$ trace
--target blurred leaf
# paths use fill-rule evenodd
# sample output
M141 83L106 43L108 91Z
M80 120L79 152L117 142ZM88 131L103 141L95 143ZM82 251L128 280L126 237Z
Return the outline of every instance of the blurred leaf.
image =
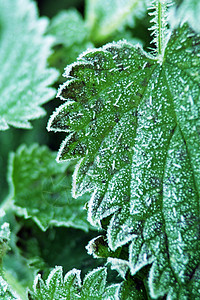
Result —
M75 267L76 268L82 269L83 275L87 272L92 268L97 267L103 264L106 261L102 259L96 260L92 259L86 252L85 247L89 241L91 239L96 235L96 231L83 232L82 230L72 228L58 227L54 227L50 228L45 232L41 231L31 220L25 220L25 222L22 220L20 221L24 223L18 235L18 241L17 245L21 253L32 267L44 273L48 272L50 268L52 268L56 265L62 265L64 272L68 271Z
M10 284L11 283L13 283L11 276L5 272L7 271L2 268L2 259L5 255L9 248L8 243L10 240L10 228L8 223L6 222L5 222L1 225L0 230L0 298L6 300L12 300L16 299L20 300L20 297L17 295L16 291L21 293L21 289L22 291L22 295L24 292L19 283L15 281L16 285L15 292ZM0 215L1 220L0 221L4 221L3 220L4 215L2 209L1 212L1 217Z
M53 69L47 69L47 59L51 52L50 48L52 44L52 38L45 36L44 35L48 22L44 17L39 19L35 3L29 0L8 0L6 1L0 1L0 63L1 67L0 80L0 104L1 108L0 115L0 130L5 130L9 128L9 125L22 128L31 128L30 120L38 118L45 114L45 110L40 106L51 99L55 94L55 90L48 87L56 80L58 73Z
M87 197L81 198L77 200L73 199L71 195L71 173L67 175L67 169L70 163L58 164L55 160L56 155L50 151L47 147L34 144L30 147L22 146L18 149L16 153L11 154L8 179L10 187L10 199L14 199L15 208L17 213L27 218L31 217L38 225L42 230L46 230L50 226L64 226L78 228L82 229L86 231L89 229L89 224L87 221L86 211L82 208L88 199Z
M177 26L184 23L184 22L188 22L192 29L198 33L200 33L200 24L199 20L200 10L200 1L198 0L183 0L179 7L177 8L173 8L172 11L171 18L171 22L172 26Z
M101 43L107 40L109 36L112 36L114 32L118 30L122 30L124 26L128 24L134 27L134 18L140 18L144 14L146 7L146 0L108 0L104 1L98 0L86 0L86 22L89 29L90 27L91 34L90 36L92 41L96 43Z
M88 48L92 48L93 46L91 42L89 42L89 32L84 20L81 15L77 10L73 9L68 10L59 12L52 20L50 24L47 32L55 38L54 42L55 52L50 56L49 61L50 65L55 67L59 69L62 74L64 69L67 65L71 63L84 51ZM59 81L63 81L62 77Z
M13 214L12 210L11 209L6 211L6 214L0 219L3 223L5 219L9 223L11 231L9 243L9 250L3 259L3 274L5 274L5 279L8 279L7 278L12 281L15 285L20 283L21 288L24 289L30 285L34 278L38 269L34 268L30 268L28 260L24 257L23 253L22 253L17 245L18 243L18 232L20 231L21 227L21 223L17 221Z
M68 9L70 10L59 12L52 20L50 24L47 32L55 37L54 44L62 44L67 47L69 47L76 43L76 44L80 45L84 41L88 39L89 32L81 15L77 10L73 9Z

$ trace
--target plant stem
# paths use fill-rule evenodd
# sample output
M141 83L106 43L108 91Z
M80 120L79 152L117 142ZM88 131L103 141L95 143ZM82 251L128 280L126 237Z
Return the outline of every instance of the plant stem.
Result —
M162 38L162 5L160 1L161 0L158 0L158 55L161 56L162 54L163 43Z

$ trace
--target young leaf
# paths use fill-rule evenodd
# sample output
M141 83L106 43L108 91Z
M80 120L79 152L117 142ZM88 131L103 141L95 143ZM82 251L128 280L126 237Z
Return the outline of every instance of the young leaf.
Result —
M69 164L58 165L55 160L55 153L51 152L47 147L34 144L30 147L22 146L18 149L16 153L11 154L10 158L8 179L10 186L10 199L14 199L15 208L18 214L23 215L27 218L30 217L35 221L42 230L46 230L50 225L59 226L69 226L82 229L86 231L89 229L89 225L87 221L86 212L83 208L84 205L87 200L87 196L78 200L73 199L71 195L71 177L66 175Z
M27 0L9 0L0 2L0 18L1 30L0 41L1 45L0 50L0 63L1 67L0 82L0 104L1 108L0 115L0 130L7 130L10 124L15 127L27 128L31 128L30 120L43 116L46 112L40 106L51 99L55 93L54 89L47 87L54 82L57 77L57 72L53 69L47 69L47 59L50 54L50 48L52 44L52 38L44 36L47 25L47 19L43 18L38 19L38 14L34 2Z
M69 132L68 136L61 146L57 160L66 160L72 158L80 158L74 177L74 194L77 196L87 191L94 191L89 204L89 219L92 224L96 224L106 217L111 216L107 232L108 243L112 251L131 241L130 254L131 271L133 275L145 265L152 263L149 280L151 296L155 298L169 294L172 298L183 289L188 290L199 263L200 254L199 247L199 197L200 175L199 104L200 55L199 37L186 24L173 31L166 46L162 61L125 42L109 44L100 49L84 53L77 62L67 68L65 74L67 81L60 89L58 94L65 103L58 108L49 121L48 130Z
M141 17L143 14L146 0L122 0L124 1L114 0L105 1L97 0L86 0L86 21L87 25L91 32L91 38L94 42L101 43L106 40L118 30L124 28L122 27L128 23L130 23L132 26L134 22L134 17Z
M79 299L86 300L93 299L97 300L104 299L111 299L115 300L119 299L117 295L119 288L119 284L113 285L106 287L106 282L107 272L105 268L99 268L92 271L86 275L83 281L83 284L81 284L80 271L76 269L74 269L68 272L63 279L63 272L61 267L55 267L45 282L42 280L40 274L36 277L34 282L33 291L29 291L29 299L34 300L67 299L74 300Z

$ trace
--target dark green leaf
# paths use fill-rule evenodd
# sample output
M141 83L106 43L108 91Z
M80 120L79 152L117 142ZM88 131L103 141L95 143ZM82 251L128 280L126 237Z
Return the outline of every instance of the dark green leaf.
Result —
M167 45L162 59L151 56L142 50L124 42L109 44L100 49L91 51L80 56L78 62L68 67L65 74L67 81L59 90L59 96L64 102L51 117L48 126L49 130L69 132L68 136L61 146L57 160L67 160L71 158L80 158L74 177L74 195L78 196L87 191L94 191L89 204L89 219L92 224L99 224L106 216L111 216L107 231L108 244L112 251L130 241L129 265L133 275L145 265L152 263L149 280L151 296L155 298L169 293L172 297L189 285L199 264L200 253L199 248L199 193L200 179L199 98L200 94L199 85L200 74L199 37L184 24L172 33Z

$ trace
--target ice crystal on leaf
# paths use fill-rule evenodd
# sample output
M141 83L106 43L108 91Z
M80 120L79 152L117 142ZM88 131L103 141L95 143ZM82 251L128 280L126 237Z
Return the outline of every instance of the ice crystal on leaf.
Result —
M91 272L86 275L82 283L81 284L80 271L76 269L74 269L68 272L63 279L63 273L61 267L55 267L50 274L47 279L45 283L44 282L39 274L35 279L33 290L29 294L29 300L35 300L66 299L74 300L79 299L87 300L92 299L96 300L107 299L111 299L115 300L119 299L118 296L119 284L111 285L106 288L106 282L107 272L106 268L101 268L95 269Z
M55 90L47 86L52 84L57 77L57 72L53 69L47 69L47 59L50 53L50 49L53 39L44 35L48 23L46 18L38 18L36 7L32 1L28 0L8 0L6 1L0 1L0 26L1 30L0 41L0 63L1 67L0 80L0 130L5 130L9 128L9 125L22 128L31 128L30 120L38 118L45 114L45 110L39 106L49 101L55 94Z
M199 42L200 36L195 33L184 23L172 32L165 49L162 62L157 58L146 53L139 47L135 47L124 41L107 45L99 49L86 52L79 57L78 61L67 68L65 74L67 80L60 88L58 95L64 102L50 118L48 130L68 132L68 136L62 144L58 156L59 161L75 158L80 158L74 176L74 195L78 196L87 191L93 192L89 205L88 218L92 224L101 224L102 219L110 216L107 234L109 247L113 250L129 242L129 258L132 276L144 266L151 263L149 279L151 297L156 298L168 294L169 299L176 299L177 295L192 293L196 296L199 287L195 280L199 275L199 261L200 257L199 240L199 193L200 179L199 100L200 92L199 88L200 70Z

